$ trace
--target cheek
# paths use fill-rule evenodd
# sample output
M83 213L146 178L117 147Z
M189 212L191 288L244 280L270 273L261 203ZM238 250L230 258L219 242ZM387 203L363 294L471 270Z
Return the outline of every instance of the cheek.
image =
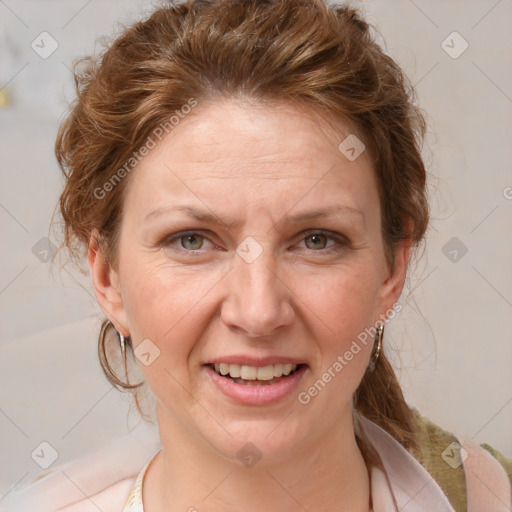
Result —
M143 340L148 338L156 344L163 355L170 353L174 356L189 352L193 346L194 340L199 338L204 327L200 323L199 318L204 320L206 315L202 314L208 293L219 281L219 275L207 272L179 269L167 263L155 263L155 261L132 261L125 276L126 289L125 306L135 348Z
M299 298L299 302L305 305L311 313L316 315L330 333L338 338L341 333L341 339L345 339L350 334L354 334L354 329L359 331L365 328L372 320L377 302L378 280L375 272L371 265L363 262L356 265L335 267L326 272L311 274L302 274L295 279L296 287L294 291Z
M327 399L327 395L337 397L336 400L348 397L356 388L366 369L373 345L373 336L367 334L368 328L372 326L377 300L378 281L370 263L336 268L329 275L329 279L314 277L304 277L296 282L301 282L298 294L303 300L305 314L310 318L307 322L313 325L313 337L316 341L319 355L313 380L320 379L331 382L329 390L321 401Z
M330 274L330 280L305 278L301 280L301 296L308 298L303 302L308 305L304 310L314 325L313 336L316 341L319 355L310 378L298 395L299 403L309 408L314 416L323 416L326 422L331 421L343 405L349 403L366 370L373 345L373 337L364 331L372 325L374 310L376 306L377 280L371 266L367 265L340 268Z
M151 264L140 264L131 266L132 272L125 277L126 287L125 307L130 326L130 331L136 356L146 351L146 347L150 347L151 360L147 366L142 358L136 362L143 376L156 398L166 402L169 396L174 396L174 405L177 409L194 406L194 401L187 393L183 393L183 385L188 386L190 360L190 355L198 341L204 334L209 318L205 309L208 293L219 281L219 276L212 276L205 272L184 272L165 264Z

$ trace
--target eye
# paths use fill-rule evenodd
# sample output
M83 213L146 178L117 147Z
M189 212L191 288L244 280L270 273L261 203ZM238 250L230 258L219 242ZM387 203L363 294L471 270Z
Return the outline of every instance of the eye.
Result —
M206 240L208 240L204 235L198 232L188 232L186 233L180 233L164 241L164 245L168 246L172 245L177 250L180 252L184 252L191 253L198 251L203 248L204 242ZM179 245L176 244L177 241Z
M310 235L305 238L306 245L308 248L315 249L324 249L326 245L328 237L320 233ZM310 240L312 246L308 246L308 240L309 242Z
M316 230L311 230L301 233L300 241L305 243L306 248L314 252L323 253L328 253L338 251L349 244L348 240L342 235L335 233L327 232ZM211 242L204 234L198 231L185 232L177 233L168 237L161 242L161 246L167 248L172 248L172 250L189 255L199 255L204 253L204 245L205 241ZM327 247L328 240L336 242Z
M197 250L201 248L203 244L203 239L202 235L194 234L189 234L191 235L186 235L182 237L180 237L180 241L186 240L185 241L185 243L181 242L185 249ZM192 245L188 248L187 246L188 244Z
M330 232L318 231L310 231L301 234L302 238L307 248L313 250L313 252L330 252L334 250L339 250L339 248L335 245L342 246L348 245L346 238L341 235L336 234L331 234ZM327 240L333 240L339 244L334 243L327 247Z

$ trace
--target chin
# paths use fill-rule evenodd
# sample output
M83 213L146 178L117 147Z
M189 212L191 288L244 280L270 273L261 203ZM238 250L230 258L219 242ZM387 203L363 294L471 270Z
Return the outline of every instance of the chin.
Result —
M280 418L278 421L271 419L240 421L235 425L225 424L226 428L233 437L226 434L222 439L209 439L210 444L227 460L248 467L278 464L289 460L291 454L300 449L301 442L307 437L306 433L301 434L290 424Z

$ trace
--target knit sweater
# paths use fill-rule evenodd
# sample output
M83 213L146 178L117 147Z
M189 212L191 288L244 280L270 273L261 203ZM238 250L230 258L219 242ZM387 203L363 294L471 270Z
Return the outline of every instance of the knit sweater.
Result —
M473 459L479 450L476 443L459 439L452 433L431 422L428 418L422 416L417 410L413 409L417 427L420 447L418 451L411 451L412 454L433 477L446 495L456 512L467 512L468 492L466 482L469 476L473 476L475 471L474 465L470 459L467 448L472 449ZM487 444L479 445L489 453L500 463L508 477L511 490L512 488L512 459L507 458ZM512 510L512 501L506 505Z

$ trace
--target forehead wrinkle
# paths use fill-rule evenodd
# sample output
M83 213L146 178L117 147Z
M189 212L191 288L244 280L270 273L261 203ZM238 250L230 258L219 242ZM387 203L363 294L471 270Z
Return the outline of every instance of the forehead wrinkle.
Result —
M213 159L208 161L195 160L191 162L178 161L173 163L173 169L175 169L182 163L180 178L190 180L215 179L263 178L280 179L307 179L318 180L324 173L318 175L318 169L325 166L320 166L317 160L302 160L298 163L289 159L269 162L265 162L270 165L277 164L281 165L280 169L267 168L258 168L252 169L253 162L244 162L237 170L236 166L240 163L230 159L225 163L217 159ZM211 163L214 165L205 170L202 166L203 162L207 164ZM291 168L287 174L282 174L287 168ZM332 163L330 163L324 167L332 167ZM303 171L298 174L298 170Z

